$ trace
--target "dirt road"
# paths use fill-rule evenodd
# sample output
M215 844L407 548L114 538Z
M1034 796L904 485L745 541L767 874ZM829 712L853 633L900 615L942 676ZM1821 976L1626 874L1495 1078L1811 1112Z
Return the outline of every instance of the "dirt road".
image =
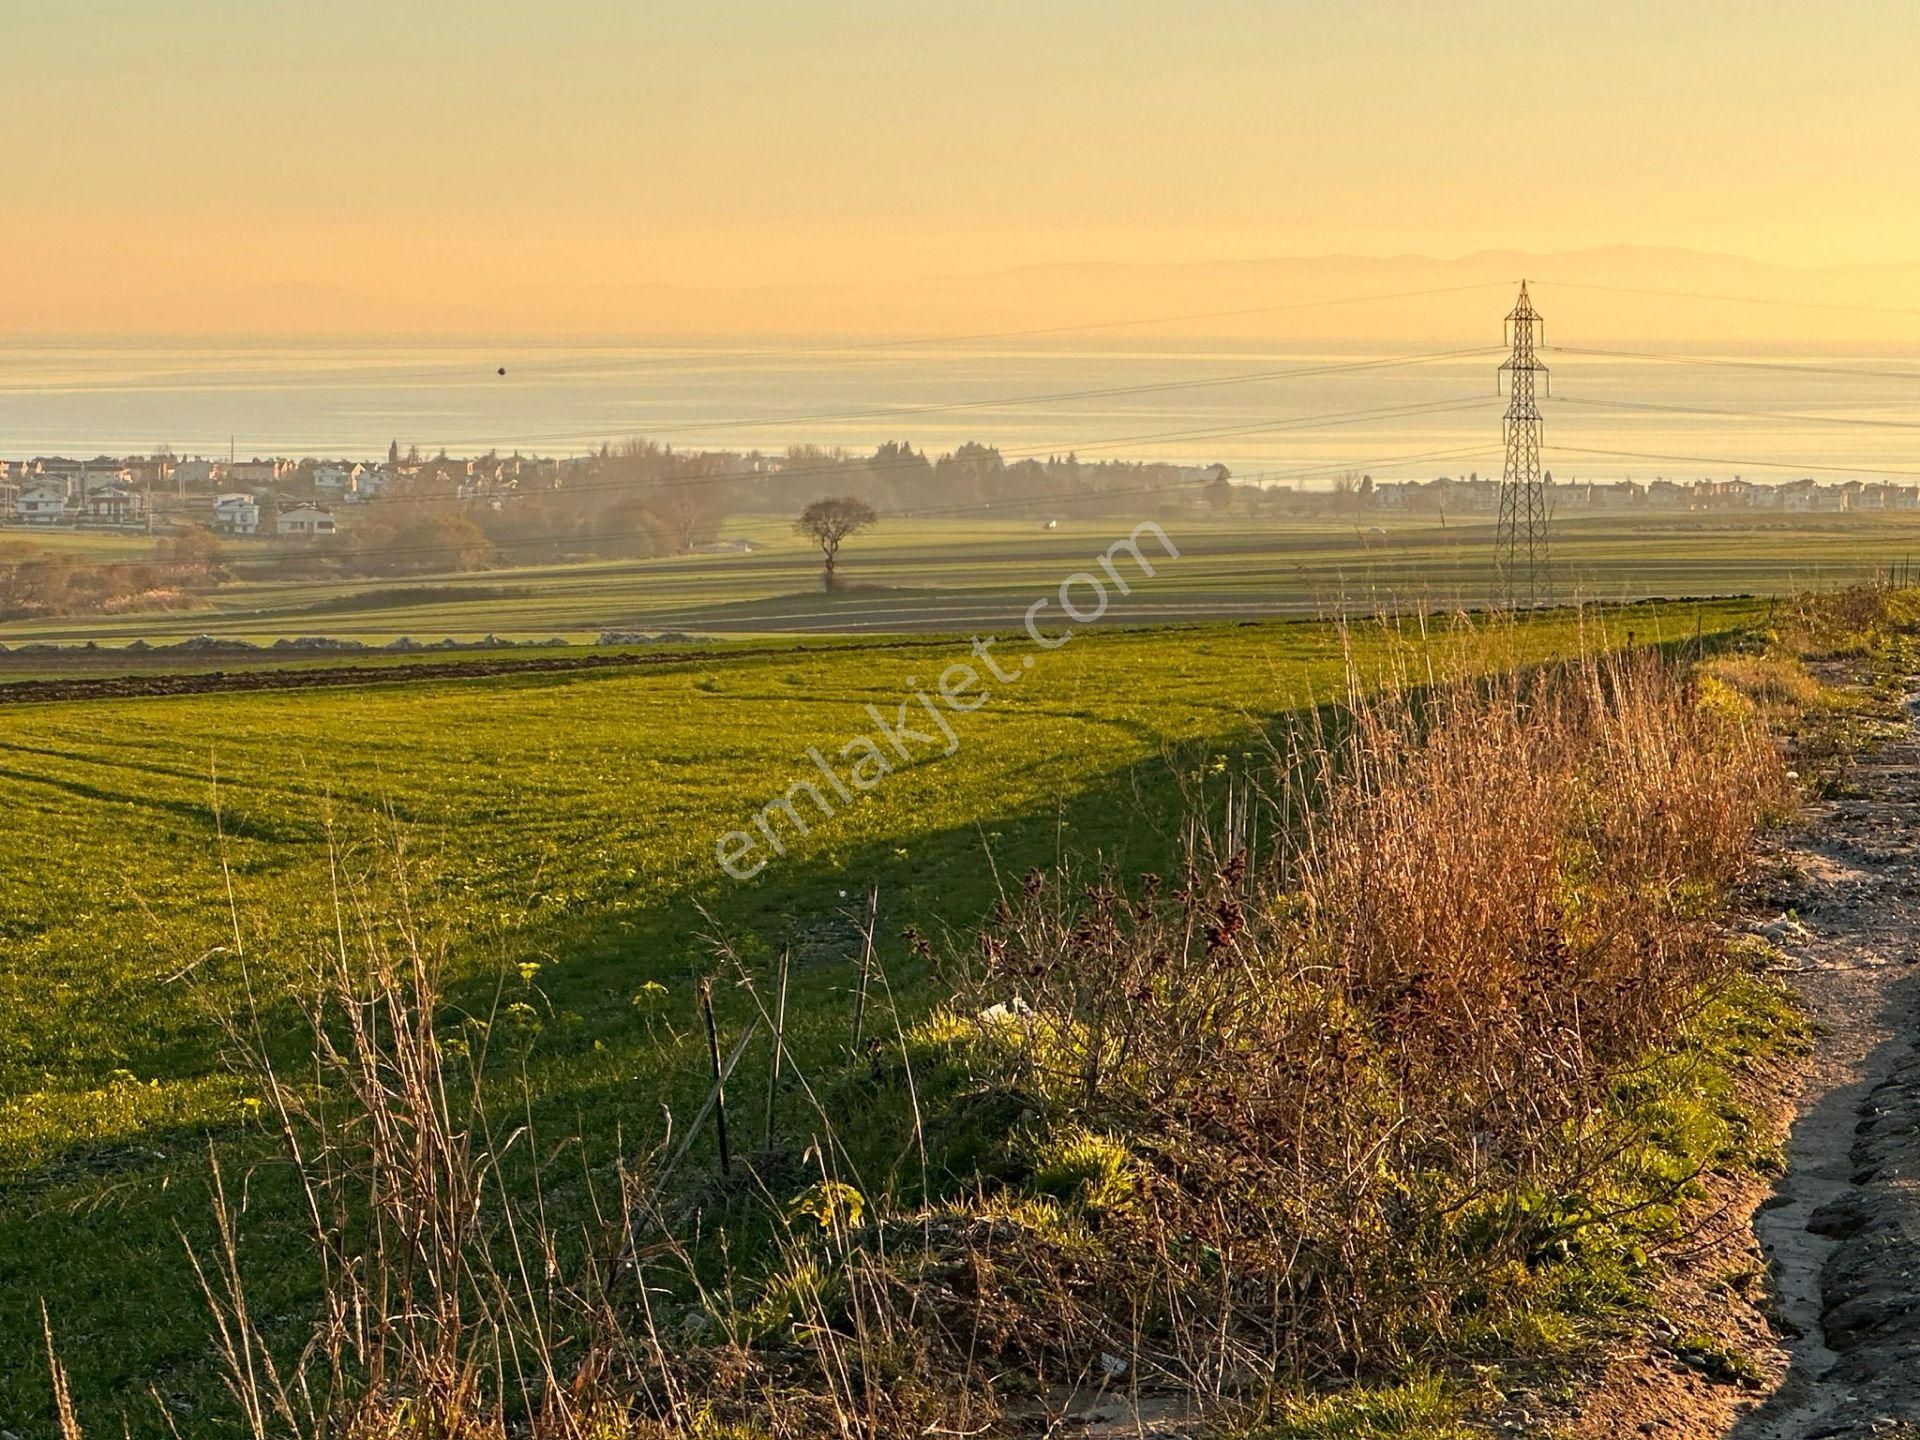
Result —
M1793 1364L1784 1385L1731 1429L1730 1440L1814 1440L1818 1437L1920 1436L1920 1050L1920 799L1920 696L1908 702L1909 727L1857 760L1844 797L1818 806L1793 861L1802 875L1795 904L1803 928L1778 937L1796 967L1796 983L1821 1030L1788 1144L1788 1168L1777 1193L1756 1217L1755 1229L1772 1269L1779 1327L1789 1339Z

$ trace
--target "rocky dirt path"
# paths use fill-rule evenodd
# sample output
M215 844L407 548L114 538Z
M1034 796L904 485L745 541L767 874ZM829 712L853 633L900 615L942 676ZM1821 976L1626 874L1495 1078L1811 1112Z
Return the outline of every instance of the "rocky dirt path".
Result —
M1756 1216L1755 1231L1768 1257L1777 1301L1776 1324L1791 1344L1792 1368L1781 1388L1732 1427L1729 1440L1815 1440L1920 1434L1920 1050L1920 777L1920 698L1907 703L1911 725L1858 759L1850 775L1847 796L1816 807L1803 845L1788 858L1801 873L1793 903L1804 928L1781 926L1777 941L1795 963L1795 982L1821 1031L1788 1143L1788 1169L1777 1192Z

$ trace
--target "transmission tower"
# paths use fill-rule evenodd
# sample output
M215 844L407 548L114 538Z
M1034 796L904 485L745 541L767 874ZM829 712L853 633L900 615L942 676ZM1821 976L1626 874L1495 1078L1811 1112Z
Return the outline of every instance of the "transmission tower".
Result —
M1510 398L1504 419L1505 461L1501 484L1496 556L1503 602L1512 609L1552 603L1546 484L1541 470L1542 420L1535 398L1535 377L1547 375L1547 367L1535 359L1536 327L1544 323L1532 306L1523 279L1515 308L1505 319L1511 342L1511 356L1500 368Z

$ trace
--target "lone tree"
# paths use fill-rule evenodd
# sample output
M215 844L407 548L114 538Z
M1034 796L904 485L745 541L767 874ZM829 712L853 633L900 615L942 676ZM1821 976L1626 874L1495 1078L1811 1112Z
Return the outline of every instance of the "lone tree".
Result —
M824 559L823 586L829 593L836 588L837 551L845 538L876 525L878 517L867 503L855 497L820 498L808 505L794 525L798 533L811 539L821 549Z

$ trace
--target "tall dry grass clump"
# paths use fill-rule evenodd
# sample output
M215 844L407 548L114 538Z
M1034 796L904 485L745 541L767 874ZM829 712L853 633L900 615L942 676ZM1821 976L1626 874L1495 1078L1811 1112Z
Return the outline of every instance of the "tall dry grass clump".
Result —
M1291 918L1264 957L1283 970L1266 978L1288 987L1310 973L1367 1018L1397 1081L1436 1113L1469 1115L1490 1133L1531 1134L1572 1114L1594 1076L1658 1039L1719 961L1711 921L1746 861L1757 819L1784 795L1776 758L1764 737L1723 714L1705 713L1673 670L1646 654L1419 695L1396 694L1358 706L1349 735L1311 750L1298 762L1328 801L1285 854L1272 888Z
M1044 1282L1047 1304L1022 1307L983 1293L974 1303L1029 1363L1076 1381L1121 1358L1129 1371L1198 1395L1246 1395L1290 1380L1419 1360L1516 1298L1532 1261L1605 1213L1606 1169L1632 1138L1609 1131L1604 1098L1620 1070L1668 1042L1727 962L1715 926L1762 816L1786 794L1779 764L1764 734L1722 708L1702 707L1681 672L1641 653L1468 685L1396 690L1283 740L1272 786L1229 807L1225 841L1197 842L1184 874L1123 889L1108 876L1078 890L1034 874L984 933L967 1001L921 1033L1009 1138L984 1168L987 1198L1026 1223L1014 1284ZM1260 813L1294 817L1270 861L1253 864L1245 841Z
M1916 621L1920 621L1920 587L1897 586L1885 580L1796 595L1781 605L1772 626L1780 647L1792 654L1811 659L1863 656L1885 650L1912 634Z

